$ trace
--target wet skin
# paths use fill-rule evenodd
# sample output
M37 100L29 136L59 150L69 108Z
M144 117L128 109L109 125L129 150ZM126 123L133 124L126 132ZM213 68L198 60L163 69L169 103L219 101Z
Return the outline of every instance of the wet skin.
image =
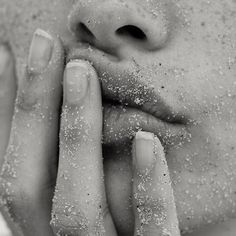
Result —
M235 60L236 56L236 2L232 0L220 1L189 0L169 1L150 1L126 0L128 6L117 0L117 7L107 4L114 1L54 1L49 5L47 0L35 1L1 1L5 7L0 36L10 41L17 58L19 78L22 74L22 66L26 57L32 33L38 27L60 35L69 52L67 57L87 59L92 62L101 79L104 100L128 105L127 114L116 116L117 108L110 113L116 118L109 117L109 107L105 116L105 142L103 146L106 190L111 212L119 231L129 235L133 228L133 217L129 199L131 191L131 166L130 141L126 137L132 135L133 130L141 128L150 131L154 130L163 143L173 185L181 231L188 231L230 217L235 217L236 201L235 170L236 164L235 155L236 107L235 100L236 84L235 80L236 74ZM149 41L113 34L116 21L126 24L135 24L144 31ZM93 22L88 25L95 36L95 40L76 27L78 22L89 22ZM127 123L127 118L136 116L152 121L144 124ZM161 131L153 115L165 122L166 130L170 129L170 133ZM77 42L82 40L88 42L94 46L89 50L85 49ZM135 128L122 136L114 130L126 130L129 125ZM131 17L123 22L116 19L128 17L125 9L129 9ZM110 34L104 38L101 32L111 28ZM180 127L176 132L171 126ZM152 113L151 117L145 117L146 113ZM80 13L88 11L86 16ZM139 109L131 113L134 108ZM112 132L107 124L113 128ZM123 90L117 89L123 86Z

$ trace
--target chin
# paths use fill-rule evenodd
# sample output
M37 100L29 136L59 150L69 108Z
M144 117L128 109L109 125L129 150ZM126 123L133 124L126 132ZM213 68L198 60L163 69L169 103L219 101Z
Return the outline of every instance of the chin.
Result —
M189 130L192 135L191 142L185 144L181 146L172 146L166 149L166 156L167 160L175 196L180 228L183 234L185 234L209 228L214 224L218 224L236 216L235 210L236 202L236 175L235 173L236 163L233 150L229 151L233 147L234 139L229 138L226 126L222 124L217 125L215 120L214 128L210 127L207 121L201 125L194 126ZM106 187L109 205L116 225L121 235L132 235L132 231L134 224L134 219L132 209L131 193L132 189L132 169L131 140L124 145L108 145L104 144L104 164ZM228 138L228 142L219 142L223 137Z

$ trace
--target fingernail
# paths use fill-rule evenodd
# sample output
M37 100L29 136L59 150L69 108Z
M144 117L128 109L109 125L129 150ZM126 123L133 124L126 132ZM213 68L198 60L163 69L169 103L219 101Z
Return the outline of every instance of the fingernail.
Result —
M40 29L37 29L34 34L30 48L29 58L28 65L30 70L41 70L46 68L48 64L51 59L53 47L53 39L51 35L44 31Z
M0 76L3 75L6 70L7 67L10 61L10 55L8 49L6 45L2 44L1 46L0 44Z
M65 82L64 89L66 102L70 103L71 104L78 104L82 99L86 97L88 91L89 83L89 79L90 71L91 67L88 62L81 60L73 60L68 63L66 67L65 74Z
M136 134L134 142L134 164L138 171L139 172L143 174L145 174L149 172L153 167L155 162L155 155L154 144L155 146L154 139L154 134L152 133L140 131L136 133Z

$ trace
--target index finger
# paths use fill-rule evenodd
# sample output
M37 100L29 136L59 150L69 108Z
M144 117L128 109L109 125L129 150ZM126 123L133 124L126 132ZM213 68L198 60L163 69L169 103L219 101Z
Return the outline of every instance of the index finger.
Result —
M153 135L155 134L144 132L138 132L134 140L133 149L134 180L133 185L133 203L135 218L135 235L150 236L180 236L174 196L166 160L163 148L158 138Z

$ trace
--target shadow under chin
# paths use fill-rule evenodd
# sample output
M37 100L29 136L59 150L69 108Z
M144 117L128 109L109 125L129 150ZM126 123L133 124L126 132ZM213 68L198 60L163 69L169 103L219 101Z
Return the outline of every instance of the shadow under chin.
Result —
M108 205L119 235L126 236L133 235L134 221L132 206L132 167L131 142L121 147L107 146L103 147L104 164L105 184Z

